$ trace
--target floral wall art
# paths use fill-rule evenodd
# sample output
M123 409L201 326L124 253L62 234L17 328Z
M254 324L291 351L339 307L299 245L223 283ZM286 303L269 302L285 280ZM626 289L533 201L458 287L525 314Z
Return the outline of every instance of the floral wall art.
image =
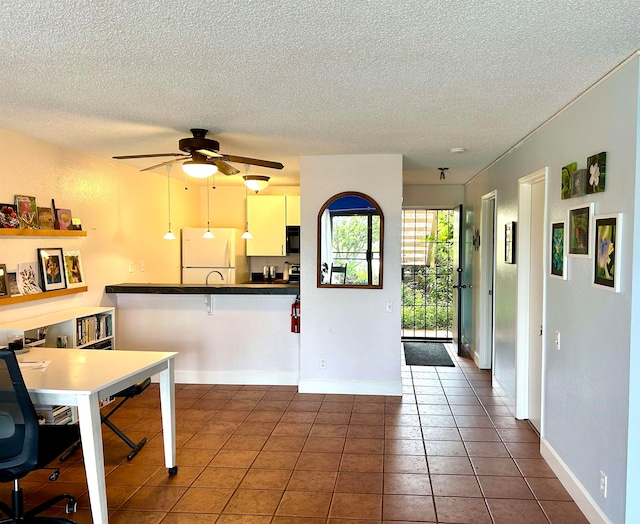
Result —
M605 191L606 171L606 152L602 152L592 156L587 159L588 180L587 189L587 193L591 194Z
M613 214L611 215L599 215L594 218L595 254L594 275L594 284L598 286L602 286L616 292L620 291L619 273L620 247L619 242L621 226L621 214Z

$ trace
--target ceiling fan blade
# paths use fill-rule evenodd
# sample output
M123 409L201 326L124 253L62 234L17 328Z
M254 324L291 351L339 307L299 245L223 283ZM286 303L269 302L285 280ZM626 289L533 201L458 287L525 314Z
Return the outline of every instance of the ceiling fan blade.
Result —
M198 149L197 152L208 157L214 158L218 158L223 156L223 155L215 151L208 149Z
M215 159L214 162L218 168L219 172L220 172L225 175L234 175L240 172L239 170L232 166L219 159Z
M171 164L177 162L183 161L186 158L182 157L184 158L178 158L174 159L158 164L148 167L142 169L139 171L146 171ZM189 155L185 156L189 158Z
M277 169L283 169L283 164L278 162L256 159L249 158L231 155L224 155L227 160L231 162L247 164L259 166L268 168Z
M182 153L178 154L179 153L167 153L165 154L152 154L134 155L114 156L113 159L124 159L147 158L158 157L169 156L179 156L184 157L189 156Z

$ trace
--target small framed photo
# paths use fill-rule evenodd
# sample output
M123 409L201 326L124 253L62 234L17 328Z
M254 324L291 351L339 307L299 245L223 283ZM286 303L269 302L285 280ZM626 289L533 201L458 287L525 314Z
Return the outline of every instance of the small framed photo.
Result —
M8 275L6 267L4 264L0 264L0 297L6 297L10 296L10 290L8 282Z
M564 280L567 280L567 260L565 244L565 238L566 222L551 223L551 253L550 276Z
M594 202L568 208L568 257L575 257L590 258L591 254L590 244L591 242L590 228L594 210Z
M63 252L61 248L38 248L38 260L40 271L41 279L44 291L48 291L66 289L66 280L64 272L64 265Z
M593 282L595 286L601 286L615 292L620 292L620 271L621 249L620 238L621 240L622 214L611 214L609 215L599 215L594 217L594 237L595 247L594 280Z
M55 222L55 229L62 230L69 230L72 223L72 217L71 210L67 209L56 209L56 214L54 218Z
M9 294L11 296L20 296L23 294L18 285L17 271L8 271L7 275Z
M64 251L64 264L68 289L71 288L86 286L85 282L81 256L79 251Z
M516 264L516 255L515 251L516 241L516 222L510 222L505 225L505 263L512 264Z

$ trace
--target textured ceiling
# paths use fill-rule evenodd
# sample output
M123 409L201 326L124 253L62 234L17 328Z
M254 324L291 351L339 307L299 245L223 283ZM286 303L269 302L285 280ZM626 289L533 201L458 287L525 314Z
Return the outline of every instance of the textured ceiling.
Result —
M0 4L0 127L103 156L177 151L177 139L188 136L190 127L207 127L226 153L284 162L284 171L250 169L272 176L274 184L297 184L300 155L328 154L403 153L406 183L438 183L438 166L448 166L447 183L464 183L634 52L640 48L640 11L637 0L371 0L283 1L233 0L202 1L170 0L154 3L143 0L6 0ZM141 168L155 162L136 160L130 163ZM465 147L464 154L450 154L451 147ZM239 177L228 177L227 182L240 183Z

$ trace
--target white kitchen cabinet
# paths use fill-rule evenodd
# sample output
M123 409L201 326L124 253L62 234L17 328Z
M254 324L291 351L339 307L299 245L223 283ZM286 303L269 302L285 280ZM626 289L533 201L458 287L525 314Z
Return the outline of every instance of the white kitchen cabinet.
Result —
M248 196L247 208L248 212L248 226L253 238L247 240L247 256L284 256L286 252L286 197L282 195L270 195L268 196Z
M293 195L291 196L286 196L286 226L300 226L301 219L300 210L300 195Z

